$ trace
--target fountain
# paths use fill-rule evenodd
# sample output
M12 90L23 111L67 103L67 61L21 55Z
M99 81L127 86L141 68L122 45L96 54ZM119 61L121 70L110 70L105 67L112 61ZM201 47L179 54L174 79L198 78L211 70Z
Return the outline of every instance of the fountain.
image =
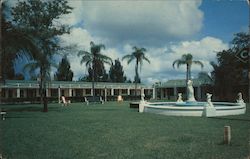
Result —
M238 98L235 103L225 102L212 102L212 94L208 93L206 94L207 98L207 102L202 102L196 101L195 97L194 96L194 89L192 85L193 82L190 79L188 82L188 96L187 101L183 101L182 98L182 93L178 93L178 98L176 102L148 102L144 100L144 94L141 95L141 100L139 104L139 112L141 113L146 112L159 114L175 116L203 116L207 117L220 116L234 115L245 114L246 110L246 105L242 97L242 93L238 93Z

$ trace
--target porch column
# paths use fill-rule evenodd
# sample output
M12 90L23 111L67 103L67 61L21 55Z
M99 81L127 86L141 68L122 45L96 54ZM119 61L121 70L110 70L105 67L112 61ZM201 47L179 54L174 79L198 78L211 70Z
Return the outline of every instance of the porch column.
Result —
M82 93L81 97L82 95L85 96L86 94L86 90L84 89L82 89Z
M153 88L153 99L156 99L156 89L154 85Z
M58 103L60 103L61 92L60 85L58 88Z
M17 92L17 98L20 98L20 88L17 88L16 92L17 90L16 94Z
M114 89L112 87L111 92L111 96L114 96Z
M72 97L72 88L69 88L69 97Z
M127 91L127 95L130 95L130 89L128 87Z
M93 96L93 89L91 87L91 96Z
M105 95L104 93L105 103L107 100L107 90L106 86L104 91Z
M141 95L144 94L145 96L144 88L141 88Z

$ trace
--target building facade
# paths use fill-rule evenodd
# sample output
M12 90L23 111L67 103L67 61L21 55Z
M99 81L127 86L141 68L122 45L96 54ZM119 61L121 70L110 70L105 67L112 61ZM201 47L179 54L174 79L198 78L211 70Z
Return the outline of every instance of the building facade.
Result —
M126 97L132 97L136 95L139 99L143 92L147 98L153 98L154 94L155 94L152 86L148 86L143 84L138 84L135 90L135 83L117 83L99 82L95 82L94 86L95 88L95 96L102 96L105 101L111 100L115 100L118 95ZM92 84L91 82L59 81L51 81L47 82L46 89L46 96L50 99L54 101L60 101L60 96L65 96L66 98L81 101L83 100L85 96L93 96ZM2 89L1 100L3 102L10 102L15 100L18 101L39 101L40 96L39 83L38 81L11 80L6 80L4 84L0 83L0 89Z
M137 84L136 90L134 83L120 83L98 82L94 82L95 92L95 96L101 96L104 101L108 101L117 100L117 98L120 94L124 100L140 100L141 93L144 93L147 100L152 99L169 100L173 101L177 99L178 93L183 93L183 99L185 99L186 93L186 79L180 79L178 80L170 80L166 82L162 83L159 82L152 85ZM1 94L1 98L0 102L3 103L33 102L37 102L41 101L41 98L39 85L39 81L10 80L6 80L5 83L0 83ZM89 96L93 96L92 83L90 82L63 81L62 81L51 81L47 82L46 89L46 95L50 102L60 102L60 97L64 96L68 99L78 102L84 101L84 97ZM206 77L200 77L196 79L192 79L193 83L194 90L194 94L196 99L201 101L206 99L206 93L212 93L213 89L212 90L213 80L208 76Z

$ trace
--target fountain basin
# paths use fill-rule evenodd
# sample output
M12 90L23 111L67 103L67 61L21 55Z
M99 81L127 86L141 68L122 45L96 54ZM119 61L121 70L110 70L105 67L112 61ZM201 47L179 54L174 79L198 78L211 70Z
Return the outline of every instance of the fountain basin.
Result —
M211 106L206 102L157 102L143 102L145 103L140 103L140 107L142 107L144 112L154 113L159 114L173 116L204 116L208 117L215 116L221 116L234 115L245 114L246 110L246 104L244 103L239 103L219 102L213 102L211 103L215 106Z

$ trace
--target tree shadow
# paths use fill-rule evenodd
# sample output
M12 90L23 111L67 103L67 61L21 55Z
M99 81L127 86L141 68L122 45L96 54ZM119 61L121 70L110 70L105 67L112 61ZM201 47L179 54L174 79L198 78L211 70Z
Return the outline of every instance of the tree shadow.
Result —
M8 113L9 112L43 112L43 108L42 106L40 107L34 107L30 106L28 107L22 107L16 108L18 107L14 108L2 108L2 111L4 111ZM59 111L61 110L60 107L49 107L48 110L51 111Z
M23 116L17 115L18 116L14 115L12 116L7 116L6 115L5 120L10 119L20 119L31 118L35 119L33 118L43 118L39 116L40 117L36 116L26 116L28 115Z

